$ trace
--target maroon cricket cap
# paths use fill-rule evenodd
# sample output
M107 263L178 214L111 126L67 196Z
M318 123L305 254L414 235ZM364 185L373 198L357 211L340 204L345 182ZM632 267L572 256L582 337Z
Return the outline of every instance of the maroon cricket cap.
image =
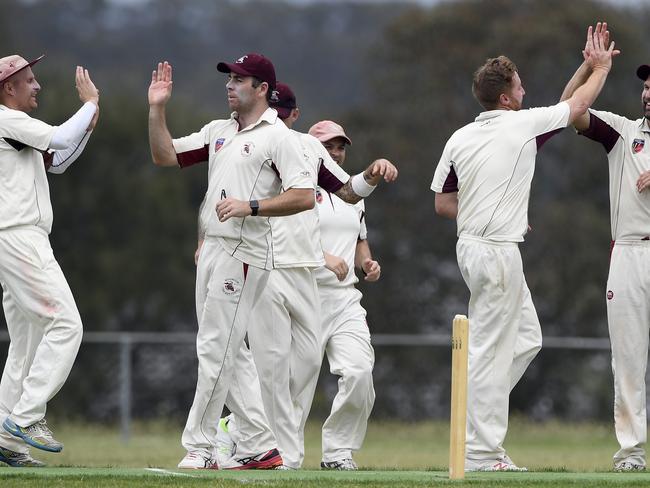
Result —
M292 110L297 107L295 95L289 86L277 81L275 90L272 93L269 105L277 111L280 118L284 120L290 116Z
M11 76L24 69L35 64L44 57L44 54L29 62L19 55L11 55L6 57L0 58L0 82L3 82Z
M274 90L276 86L276 80L275 71L272 62L263 55L255 53L249 53L239 58L233 63L220 62L217 66L218 71L224 73L228 73L232 72L244 76L253 76L264 82L269 84L270 90Z
M637 75L641 80L646 81L650 75L650 66L645 64L640 66L639 66L636 72Z

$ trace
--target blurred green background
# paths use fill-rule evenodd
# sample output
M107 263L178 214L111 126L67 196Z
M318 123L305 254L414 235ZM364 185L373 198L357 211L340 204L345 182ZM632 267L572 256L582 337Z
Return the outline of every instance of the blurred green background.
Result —
M556 104L565 84L580 63L587 25L606 19L621 53L595 107L635 118L642 116L637 65L650 62L650 4L585 0L457 0L427 5L392 3L166 0L134 1L0 0L0 44L3 56L18 52L27 58L48 55L34 70L43 88L35 116L53 124L62 123L79 105L74 87L74 67L85 65L101 91L101 121L83 156L63 175L49 178L56 220L51 238L55 253L71 284L87 331L195 331L193 255L196 243L198 208L206 188L207 165L181 170L155 168L150 159L147 138L147 89L152 70L161 59L174 66L174 94L167 113L173 136L190 134L211 119L226 117L225 76L215 71L217 61L231 61L248 52L262 52L274 61L279 79L293 86L302 114L296 129L306 131L316 120L333 119L343 124L353 141L346 169L355 173L377 157L387 157L400 168L400 181L377 191L366 203L370 245L383 268L379 283L361 286L372 332L378 333L449 333L454 314L466 312L468 295L455 262L455 224L435 216L430 182L444 143L453 131L472 120L481 111L470 92L472 72L488 57L504 54L516 61L526 92L524 107ZM603 149L568 129L546 144L540 154L530 202L531 232L521 247L527 278L546 336L607 337L604 297L610 240L607 165ZM544 349L512 394L512 410L534 419L609 420L613 398L609 352ZM448 416L450 355L445 347L377 347L375 418L424 419ZM133 414L140 418L184 418L190 406L196 379L196 359L192 345L136 346L133 352ZM84 343L68 384L49 406L53 416L99 420L114 420L118 413L117 347ZM314 418L323 418L336 387L336 378L327 375L315 401Z

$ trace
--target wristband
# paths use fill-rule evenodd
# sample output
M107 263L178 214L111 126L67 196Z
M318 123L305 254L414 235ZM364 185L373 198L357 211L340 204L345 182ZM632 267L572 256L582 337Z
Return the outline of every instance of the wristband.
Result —
M367 197L375 190L376 186L368 184L365 179L362 173L352 176L351 181L351 186L354 192L359 196L363 198Z
M251 210L251 216L256 216L258 215L259 207L259 202L256 200L250 200L249 203Z

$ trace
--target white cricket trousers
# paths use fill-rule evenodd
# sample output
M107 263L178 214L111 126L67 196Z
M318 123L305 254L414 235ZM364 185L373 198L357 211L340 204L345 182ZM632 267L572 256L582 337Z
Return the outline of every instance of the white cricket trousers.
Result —
M613 459L615 463L626 461L645 466L645 445L647 438L646 393L645 381L648 353L648 338L650 330L650 241L616 241L612 250L606 296L608 322L612 353L612 366L614 377L614 415L616 436L620 446Z
M58 392L65 382L74 363L82 338L82 323L71 291L61 269L53 255L48 236L42 229L30 226L0 231L0 282L3 292L3 305L10 341L7 359L0 383L0 423L8 416L18 425L26 427L44 418L48 401ZM0 446L22 453L29 452L25 443L0 429Z
M250 374L255 372L251 357L242 354L242 346L253 306L263 292L269 275L268 271L247 265L229 255L214 238L207 237L202 246L197 267L196 302L198 325L197 341L198 375L195 395L182 437L182 445L189 451L196 451L211 456L216 445L217 426L229 392L237 393L241 385L242 376L234 374L235 366ZM243 433L244 437L257 438L258 451L250 454L257 454L275 447L275 440L267 424L263 421L256 436ZM257 399L261 397L258 381L243 386L254 391ZM233 398L231 406L238 407L237 398Z
M265 292L254 308L249 327L248 337L260 380L264 407L269 423L278 443L278 448L286 466L300 469L304 456L304 439L303 432L313 397L315 385L312 379L319 374L322 359L320 321L320 300L312 268L285 268L271 271ZM237 417L237 424L240 429L243 422Z
M372 375L374 364L374 352L366 319L366 312L360 304L362 293L351 285L343 288L333 287L320 287L322 327L322 346L327 355L331 373L338 376L338 391L333 401L331 411L322 428L322 461L329 462L352 457L353 452L360 449L366 434L368 419L374 406L375 396ZM314 384L318 379L316 375Z
M469 336L468 387L466 458L473 460L497 460L505 454L503 446L508 424L509 394L541 347L542 339L540 324L524 276L520 252L516 243L495 242L477 238L461 236L457 244L457 258L461 273L470 291L470 298L468 315L470 327Z

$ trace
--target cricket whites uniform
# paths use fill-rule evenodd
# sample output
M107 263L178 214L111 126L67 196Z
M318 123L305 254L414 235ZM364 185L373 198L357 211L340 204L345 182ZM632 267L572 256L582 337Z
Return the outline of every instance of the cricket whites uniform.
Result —
M355 272L355 253L358 240L366 240L365 208L363 200L353 205L345 202L324 188L317 188L316 196L320 221L321 240L323 251L344 259L349 269L348 274L343 281L339 281L334 273L324 267L319 268L316 273L321 303L322 351L327 353L331 373L340 377L338 381L338 391L333 401L331 411L322 428L322 462L331 462L351 458L353 452L361 448L366 432L368 419L374 404L375 396L372 377L374 354L366 318L366 312L360 304L362 293L353 286L358 282ZM313 380L314 386L318 379L317 375Z
M431 189L438 193L458 191L457 235L457 257L461 273L470 291L469 316L470 325L469 344L466 460L478 462L503 459L505 451L502 445L507 431L509 394L541 347L541 329L524 276L518 243L523 241L528 225L527 210L537 151L546 140L568 124L570 109L566 102L554 106L515 111L497 110L483 112L471 123L455 132L448 141L435 171Z
M274 252L269 218L258 216L235 218L220 223L215 213L209 219L197 266L196 303L199 328L197 335L198 377L195 395L182 438L183 446L189 451L211 456L216 445L217 424L229 391L244 388L255 391L255 399L260 397L259 384L241 384L233 373L235 368L255 371L251 356L242 356L240 352L251 316L251 310L264 291L270 270L275 266L276 256ZM311 169L299 144L277 115L276 111L268 108L256 123L240 130L235 113L227 120L212 121L196 133L173 141L180 167L208 161L208 187L204 209L214 209L219 200L231 197L244 201L266 199L292 188L313 189ZM264 419L260 418L259 430L248 437L256 440L255 452L239 454L257 454L275 447L275 440ZM234 401L232 405L236 410L239 402Z
M590 126L582 135L601 143L606 150L609 164L609 175L612 248L606 296L609 329L612 351L612 367L614 374L615 396L614 414L616 435L621 448L614 456L614 463L627 462L642 466L646 466L645 449L647 434L645 374L647 368L648 338L650 330L650 190L637 191L636 183L641 173L650 170L650 128L645 118L633 120L607 112L590 110Z
M74 363L82 338L82 323L71 291L59 265L54 257L49 240L53 217L43 153L47 150L57 128L35 119L25 113L0 105L0 282L3 292L3 306L10 339L8 355L0 384L0 420L8 418L24 428L45 418L47 403L62 387ZM0 429L0 446L21 453L28 453L26 444L21 440ZM47 154L46 159L51 163L51 155Z
M313 395L312 378L319 373L322 359L320 325L320 303L314 270L324 265L317 210L313 209L290 216L271 218L275 270L271 271L265 292L254 308L249 327L248 336L260 380L264 407L285 466L299 469L304 458L303 431ZM334 162L320 142L312 136L292 131L309 158L313 185L321 184L333 192L339 190L351 177ZM242 422L238 417L237 424L241 430Z

